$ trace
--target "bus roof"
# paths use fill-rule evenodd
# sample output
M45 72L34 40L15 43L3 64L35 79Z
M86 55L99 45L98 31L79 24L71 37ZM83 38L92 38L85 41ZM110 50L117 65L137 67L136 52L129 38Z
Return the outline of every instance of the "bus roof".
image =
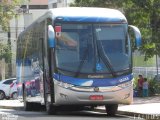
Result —
M68 7L64 8L57 8L51 9L49 10L53 16L53 20L54 19L62 21L80 22L127 22L127 21L124 15L119 11L114 9L104 8L85 7Z
M125 16L119 11L115 9L104 8L88 7L63 7L61 8L57 8L49 9L45 14L40 17L30 25L22 32L20 33L19 38L23 33L23 32L31 28L34 24L38 22L38 23L46 19L47 18L52 18L54 20L73 22L100 22L117 23L127 23L127 20Z

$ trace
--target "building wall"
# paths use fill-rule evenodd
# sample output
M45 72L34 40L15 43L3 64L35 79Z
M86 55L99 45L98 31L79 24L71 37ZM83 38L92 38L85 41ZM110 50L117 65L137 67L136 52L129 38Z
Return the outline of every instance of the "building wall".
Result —
M27 4L24 4L23 7L19 8L21 9L20 12L17 13L17 19L15 16L10 22L10 29L11 39L10 37L12 48L11 47L12 51L12 54L13 52L12 59L12 77L15 77L16 75L16 42L19 34L27 27L33 22L45 13L48 9L48 0L31 0L29 4L28 2L29 8L28 6L29 10L24 10L22 9L26 8ZM5 42L8 38L7 33L4 33L4 35L2 35L3 39L5 39ZM1 34L0 36L1 38ZM42 8L44 9L41 9Z
M73 2L75 0L48 0L48 7L51 8L64 7L69 7L69 4Z
M48 5L48 0L31 0L29 3L29 5Z

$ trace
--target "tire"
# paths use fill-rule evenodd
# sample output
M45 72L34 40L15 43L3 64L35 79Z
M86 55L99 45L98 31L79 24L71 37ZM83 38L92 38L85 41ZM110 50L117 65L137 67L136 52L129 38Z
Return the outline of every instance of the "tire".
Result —
M18 96L17 92L13 92L15 93L12 93L12 99L14 99L14 100L18 98Z
M105 105L105 109L106 109L107 116L115 116L115 115L117 112L118 108L118 104L107 104L109 105Z
M31 111L41 111L42 109L42 107L40 103L31 103L32 105L31 109L33 110Z
M40 103L28 102L27 102L25 98L24 103L24 110L27 111L40 111L41 109L41 104Z
M2 91L0 91L0 100L6 99L5 98L5 93Z
M48 102L46 102L46 110L49 116L50 115L56 115L57 113L57 107Z
M24 88L23 91L23 96L24 108L25 111L31 111L32 109L32 104L29 102L27 102L26 97L27 94Z
M5 99L7 100L11 100L9 99L11 98L6 96Z
M32 111L32 104L29 102L24 101L24 110L27 111Z

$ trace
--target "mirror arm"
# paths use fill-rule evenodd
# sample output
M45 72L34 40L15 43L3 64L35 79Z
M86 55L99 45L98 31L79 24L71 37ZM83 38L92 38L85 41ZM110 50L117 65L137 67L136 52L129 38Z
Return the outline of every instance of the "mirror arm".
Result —
M135 37L136 39L135 40L137 48L138 47L142 46L141 45L142 40L141 39L141 35L140 30L136 27L132 25L128 25L131 29L132 27L132 29L134 32Z

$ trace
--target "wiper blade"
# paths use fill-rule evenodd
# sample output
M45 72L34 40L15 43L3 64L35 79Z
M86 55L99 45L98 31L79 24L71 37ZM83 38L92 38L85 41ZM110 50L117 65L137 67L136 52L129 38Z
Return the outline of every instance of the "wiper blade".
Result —
M117 76L110 62L109 63L109 59L105 54L105 52L102 46L100 41L98 41L97 43L97 47L98 51L97 49L98 54L101 58L105 65L109 70L114 78L115 77Z
M79 77L78 76L85 62L85 60L88 54L89 48L87 47L84 52L84 54L81 61L79 65L76 73L75 72L75 77Z

